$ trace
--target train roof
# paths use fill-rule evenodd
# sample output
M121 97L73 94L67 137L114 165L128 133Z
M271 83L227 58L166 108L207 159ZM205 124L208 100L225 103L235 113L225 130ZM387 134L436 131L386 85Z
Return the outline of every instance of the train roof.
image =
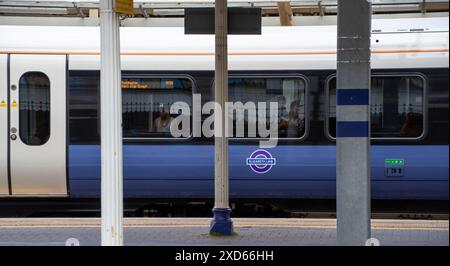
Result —
M334 69L336 62L336 26L320 26L262 27L262 35L229 35L230 70L262 69ZM412 68L448 67L448 49L449 43L448 26L449 20L447 16L436 18L416 18L384 19L372 20L372 68ZM185 35L183 27L121 27L122 68L137 70L143 69L166 70L214 70L214 35ZM0 36L7 36L0 39L0 54L68 54L70 58L70 69L99 69L99 58L100 38L99 27L33 26L0 26Z

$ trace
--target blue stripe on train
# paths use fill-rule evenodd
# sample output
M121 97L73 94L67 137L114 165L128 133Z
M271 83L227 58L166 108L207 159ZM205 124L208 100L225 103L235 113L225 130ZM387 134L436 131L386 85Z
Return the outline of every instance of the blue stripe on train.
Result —
M365 88L366 89L337 89L337 95L336 99L337 105L368 105L369 103L369 89Z
M336 133L337 137L368 137L369 135L369 122L367 121L337 121L336 124Z
M266 174L255 174L245 162L254 150L259 148L255 145L230 145L229 161L230 165L230 196L243 198L248 197L281 198L335 198L335 146L278 146L269 150L278 163ZM205 145L124 145L124 193L126 197L166 197L170 198L191 197L213 197L214 178L213 151L214 147ZM449 150L448 145L440 146L403 146L372 146L372 198L385 199L448 199ZM100 147L96 145L70 145L69 153L70 196L75 197L98 197L100 192ZM385 167L384 160L386 159L405 159L404 177L385 177Z

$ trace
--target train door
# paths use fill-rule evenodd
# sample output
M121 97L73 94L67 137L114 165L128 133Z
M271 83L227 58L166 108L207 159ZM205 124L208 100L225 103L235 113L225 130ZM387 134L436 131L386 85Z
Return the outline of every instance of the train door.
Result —
M10 73L10 82L9 86L10 100L9 104L10 116L9 135L10 155L10 183L12 195L67 195L66 164L66 55L10 55L9 69Z

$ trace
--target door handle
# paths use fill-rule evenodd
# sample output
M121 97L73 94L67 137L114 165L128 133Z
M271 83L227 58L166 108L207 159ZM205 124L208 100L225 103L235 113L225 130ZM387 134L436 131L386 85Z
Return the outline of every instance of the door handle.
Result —
M10 137L12 141L13 139L13 141L17 139L17 134L16 136L17 130L15 127L12 127L10 131L11 131L11 135Z

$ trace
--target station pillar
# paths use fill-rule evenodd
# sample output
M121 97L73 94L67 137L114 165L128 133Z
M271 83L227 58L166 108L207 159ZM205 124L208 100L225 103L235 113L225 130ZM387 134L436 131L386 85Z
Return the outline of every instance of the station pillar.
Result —
M346 0L338 0L337 33L337 72L336 109L337 113L336 126L336 142L337 210L337 245L364 245L371 235L370 222L370 117L370 55L371 18L371 1L365 0L352 1Z
M229 187L228 164L228 141L225 125L225 119L229 119L225 111L225 104L228 100L228 66L227 43L227 36L228 32L227 23L227 0L216 0L215 3L215 100L222 110L215 110L215 121L221 123L221 127L215 124L215 202L213 210L213 219L210 226L210 234L229 235L233 234L233 223L231 219L231 210L229 207Z
M123 184L122 139L122 110L121 87L120 50L119 21L119 16L114 9L114 0L100 0L100 23L101 45L101 68L100 72L101 92L101 242L103 246L119 246L123 245Z

